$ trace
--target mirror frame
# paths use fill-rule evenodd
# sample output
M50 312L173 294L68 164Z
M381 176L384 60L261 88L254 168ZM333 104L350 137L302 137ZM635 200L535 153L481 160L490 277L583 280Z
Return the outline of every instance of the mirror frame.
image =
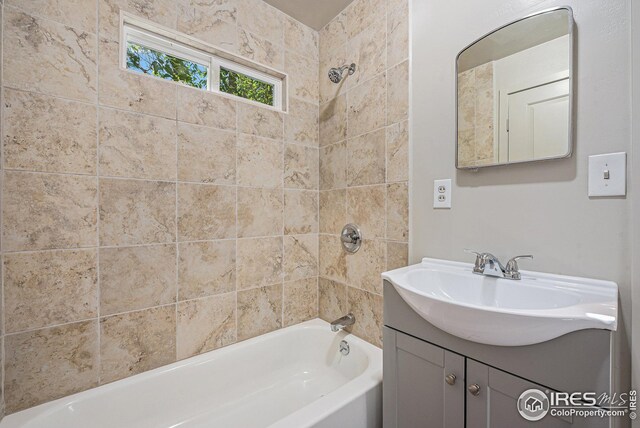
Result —
M455 167L459 170L467 170L476 171L483 168L522 164L558 159L566 159L572 156L574 148L574 96L575 92L574 59L574 47L575 43L574 38L575 37L574 28L575 24L572 7L568 6L559 6L536 12L512 21L493 30L480 37L465 47L457 54L455 62ZM569 77L570 81L569 90L569 145L567 153L562 155L529 160L499 163L497 162L492 164L473 166L460 166L458 156L459 152L458 147L459 140L458 133L459 116L458 83L458 64L460 56L467 50L480 41L489 36L507 27L532 17L556 11L563 10L568 11L569 39Z

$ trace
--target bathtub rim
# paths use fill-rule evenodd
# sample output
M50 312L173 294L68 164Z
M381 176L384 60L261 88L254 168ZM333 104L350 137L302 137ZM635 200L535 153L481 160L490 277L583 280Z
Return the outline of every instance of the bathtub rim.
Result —
M337 335L350 343L362 348L369 359L369 363L367 367L361 374L330 393L314 401L268 426L267 428L311 427L320 422L330 415L369 393L382 393L383 368L382 359L382 349L375 346L365 340L345 331L339 331ZM330 324L320 319L314 319L301 324L313 323L309 326L315 325L330 328Z
M310 425L321 420L377 387L382 381L382 349L381 349L350 333L343 331L336 333L330 332L330 324L320 318L306 321L216 349L141 373L37 405L33 407L7 415L0 422L0 428L21 428L32 420L46 415L87 397L99 395L103 392L139 382L188 366L201 364L210 360L255 344L261 343L296 330L313 329L317 330L326 329L327 333L335 335L362 349L370 361L362 373L328 394L285 416L281 419L268 426L268 428L280 428Z

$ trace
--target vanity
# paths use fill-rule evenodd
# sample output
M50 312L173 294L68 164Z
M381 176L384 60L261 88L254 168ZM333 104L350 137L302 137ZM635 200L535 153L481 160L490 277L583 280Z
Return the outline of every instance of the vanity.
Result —
M575 165L587 161L572 154L579 143L574 136L576 87L574 64L577 58L573 13L570 7L559 7L535 13L504 25L467 45L471 31L447 31L430 17L439 10L456 17L455 7L442 3L435 7L414 1L412 58L414 75L432 64L455 60L455 76L445 76L453 67L436 66L426 77L437 77L436 83L415 79L412 85L414 122L412 130L412 252L458 255L468 243L503 249L516 244L521 248L550 248L544 263L575 270L577 250L595 241L579 236L602 226L594 221L589 228L576 227L560 209L578 216L583 215L587 194L576 196L583 189L566 181L576 181ZM490 254L478 252L475 264L424 258L421 263L384 273L383 382L383 415L385 428L441 428L598 427L627 426L630 414L612 417L603 414L621 404L605 399L627 387L617 384L618 367L614 347L618 325L618 288L615 282L519 270L515 259L503 264ZM497 1L482 7L496 9L490 15L495 23L509 10L526 7ZM612 189L608 162L600 171L594 167L594 183ZM455 128L452 115L439 111L455 95ZM423 49L422 45L444 32L446 43L439 40ZM485 26L479 18L472 28L477 32ZM455 93L448 93L448 83L455 83ZM433 181L433 195L424 185ZM589 197L600 197L606 193L590 192ZM451 144L447 144L446 132L451 132ZM455 153L455 165L447 165ZM625 196L623 191L608 196ZM625 178L623 168L616 175ZM439 31L424 30L431 25ZM585 262L598 259L597 253Z
M519 412L519 399L524 392L533 389L548 395L552 392L585 392L610 393L615 390L612 375L612 336L617 327L617 285L613 282L521 271L519 280L473 274L474 264L428 259L423 259L422 263L384 273L384 428L444 427L449 428L510 428L523 426L552 427L609 427L609 418L547 415L537 422L529 422ZM584 402L582 409L595 409Z

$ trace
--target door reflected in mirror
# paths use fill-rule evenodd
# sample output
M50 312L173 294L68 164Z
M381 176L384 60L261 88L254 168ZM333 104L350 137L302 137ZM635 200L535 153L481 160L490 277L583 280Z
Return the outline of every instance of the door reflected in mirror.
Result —
M460 53L457 59L457 145L456 168L471 169L489 166L567 157L571 155L572 147L572 67L573 21L571 8L559 8L533 15L500 28L475 42Z

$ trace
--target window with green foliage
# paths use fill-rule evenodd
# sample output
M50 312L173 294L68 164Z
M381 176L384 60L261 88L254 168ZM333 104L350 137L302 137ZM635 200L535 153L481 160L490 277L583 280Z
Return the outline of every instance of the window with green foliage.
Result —
M208 67L155 50L143 46L138 44L129 42L127 45L127 68L131 70L178 82L201 89L207 89L208 85Z
M220 91L272 106L274 103L274 85L251 77L244 74L240 73L220 67Z
M277 77L262 66L251 67L247 61L238 58L238 62L231 60L226 52L224 58L184 44L133 25L128 25L125 21L124 38L126 49L124 53L124 66L132 71L180 83L200 89L228 94L278 108L282 108L283 77ZM193 46L199 46L196 40ZM258 69L263 67L264 71Z

